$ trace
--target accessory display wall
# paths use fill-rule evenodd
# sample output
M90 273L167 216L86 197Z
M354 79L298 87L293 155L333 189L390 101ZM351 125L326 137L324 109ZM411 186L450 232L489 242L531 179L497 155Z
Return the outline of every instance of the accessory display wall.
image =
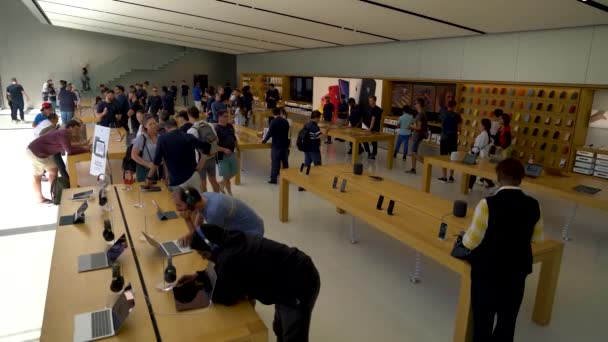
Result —
M581 88L549 86L529 86L498 84L484 84L467 83L457 85L457 100L459 104L459 111L463 120L462 133L459 139L459 149L466 151L470 149L480 131L479 124L483 118L492 119L494 110L499 108L511 116L511 128L513 152L512 157L517 158L524 162L531 160L536 163L551 167L566 169L571 162L575 132L578 117L581 112Z

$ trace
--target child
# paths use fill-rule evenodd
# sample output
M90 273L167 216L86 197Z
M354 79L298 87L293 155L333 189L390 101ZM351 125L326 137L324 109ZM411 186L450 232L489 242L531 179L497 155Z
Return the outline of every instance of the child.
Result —
M403 107L403 111L401 116L398 120L397 125L399 129L399 133L393 157L396 158L400 147L403 143L403 161L407 161L406 160L409 149L409 140L412 133L411 127L414 122L414 118L411 113L411 106L407 105Z

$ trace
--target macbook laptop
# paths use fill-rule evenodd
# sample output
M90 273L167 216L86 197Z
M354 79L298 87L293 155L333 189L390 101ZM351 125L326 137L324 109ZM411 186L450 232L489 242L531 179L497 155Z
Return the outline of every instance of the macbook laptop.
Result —
M524 167L525 169L525 175L528 177L533 178L537 178L541 176L543 170L543 166L539 164L536 164L526 163Z
M166 212L160 208L156 201L152 200L153 205L156 207L157 211L156 213L158 218L162 221L166 220L175 219L179 216L176 215L178 214L173 211Z
M109 268L128 247L128 246L124 232L116 241L106 252L94 253L95 254L82 255L78 257L78 272L83 272L105 268Z
M112 308L108 308L98 311L80 314L74 316L74 342L89 341L96 340L116 335L118 331L125 321L135 304L134 297L131 284L128 284L118 297L115 302Z
M146 233L147 232L142 232L142 233L149 244L157 248L164 254L167 256L173 256L190 253L193 251L189 246L184 247L180 246L179 242L176 240L160 243L155 239L151 236Z

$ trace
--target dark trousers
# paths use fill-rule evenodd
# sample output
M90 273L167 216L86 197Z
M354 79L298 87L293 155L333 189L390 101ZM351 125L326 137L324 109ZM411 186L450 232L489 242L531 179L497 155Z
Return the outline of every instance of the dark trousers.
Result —
M271 147L271 174L270 179L272 182L276 182L277 178L280 173L280 169L282 164L282 168L289 168L288 164L289 150L288 148L283 148Z
M53 160L57 167L60 175L62 177L69 179L69 177L66 166L62 158L61 154L56 154L52 156Z
M273 330L277 338L277 342L308 342L311 318L313 309L320 290L320 278L318 272L312 262L313 261L309 261L299 267L300 273L299 278L303 278L300 284L307 284L307 286L302 285L301 287L306 289L304 292L298 295L295 303L289 305L279 304L275 304L275 314L273 324Z
M365 142L364 144L363 142L364 149L367 153L372 155L376 157L377 153L378 144L375 140L374 142L371 142L372 148L371 152L370 150L369 143Z
M11 113L11 119L13 120L17 120L17 112L19 111L20 116L20 120L24 121L24 103L22 102L20 103L15 101L11 101L10 103Z
M188 96L186 95L184 96L182 96L184 106L187 107L189 106Z
M500 275L493 271L487 272L476 270L473 266L471 273L471 300L473 320L473 342L512 342L514 339L514 334L516 321L524 294L526 274L504 274Z

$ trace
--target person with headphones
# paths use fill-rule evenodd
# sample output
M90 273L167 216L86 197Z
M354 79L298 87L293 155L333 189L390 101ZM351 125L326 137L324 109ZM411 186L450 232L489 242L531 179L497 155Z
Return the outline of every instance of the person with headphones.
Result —
M201 193L194 187L189 186L176 188L172 194L176 209L180 215L185 219L189 229L189 234L181 239L182 244L186 245L190 243L196 226L200 225L201 221L204 219L206 223L220 226L227 230L233 230L260 237L264 235L264 223L262 218L257 215L253 209L243 202L233 197L219 193L209 192Z
M226 230L219 226L205 223L196 229L190 246L209 262L207 270L183 276L178 280L177 287L196 281L201 282L206 288L212 287L211 302L231 306L242 300L256 300L266 305L275 305L273 328L279 342L308 342L312 312L320 290L320 276L311 258L300 250L262 237L249 235L239 231ZM217 276L214 285L208 274L214 271Z

